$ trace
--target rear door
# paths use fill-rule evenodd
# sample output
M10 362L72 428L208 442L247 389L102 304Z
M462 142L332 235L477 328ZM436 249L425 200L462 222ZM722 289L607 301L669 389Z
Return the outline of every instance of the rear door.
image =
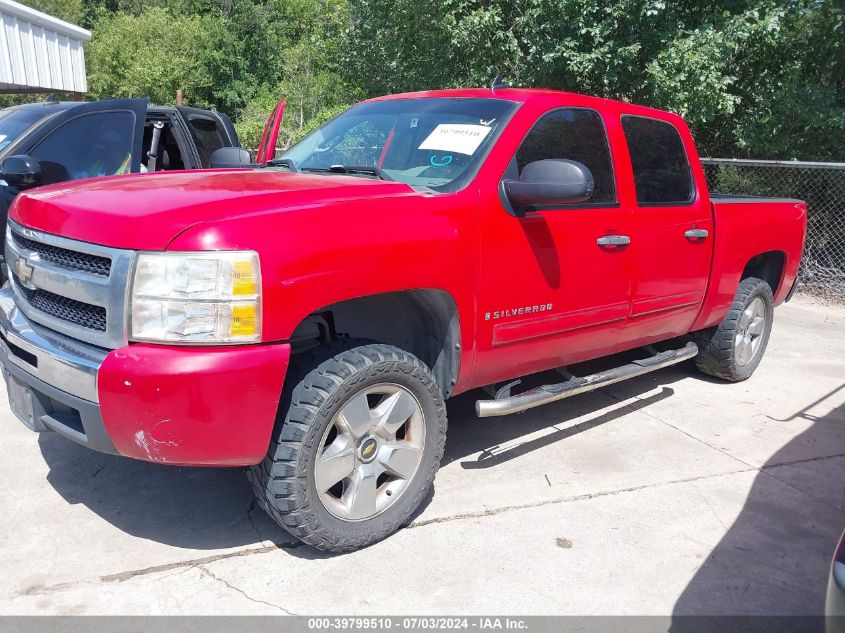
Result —
M148 99L122 99L85 103L65 110L29 140L27 147L20 148L17 152L29 154L41 163L44 184L84 178L140 172L143 131Z
M259 147L256 154L255 162L263 165L274 158L286 105L286 101L283 97L277 104L267 121L264 129Z
M698 160L692 140L684 126L681 130L668 120L625 114L620 118L629 154L634 188L631 205L633 228L631 247L633 283L630 316L620 342L626 347L643 344L668 338L688 332L699 311L708 282L712 253L713 231L712 213L705 185L694 177L690 160Z
M222 147L232 147L238 145L238 137L226 116L219 113L183 106L177 106L177 110L184 120L196 148L200 166L204 168L210 168L210 158L214 151Z

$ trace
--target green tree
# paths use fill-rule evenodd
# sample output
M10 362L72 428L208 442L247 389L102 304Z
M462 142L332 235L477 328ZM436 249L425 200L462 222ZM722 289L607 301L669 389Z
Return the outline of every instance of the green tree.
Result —
M32 8L76 25L82 25L87 13L84 0L28 0L23 3Z
M691 0L614 0L605 2L574 0L350 0L351 26L345 33L341 74L348 83L361 86L367 94L452 86L487 85L498 72L515 85L555 88L632 101L677 111L687 118L704 153L719 155L751 155L755 157L845 159L845 21L842 5L834 0L706 0L699 2Z
M182 89L187 103L201 107L215 107L230 109L237 106L237 96L227 90L237 78L237 58L233 61L230 54L237 49L237 44L222 22L211 16L175 15L165 9L154 7L143 10L139 15L120 13L103 15L94 25L92 39L86 50L91 98L150 96L153 102L172 103L177 89Z
M150 95L157 102L171 102L176 88L182 88L189 103L228 111L249 143L259 133L273 104L283 93L290 102L282 139L286 145L345 104L366 96L421 89L488 85L497 73L514 85L562 89L636 102L677 111L685 116L704 155L845 160L845 4L840 0L408 0L27 0L32 6L92 29L93 39L87 50L91 98Z

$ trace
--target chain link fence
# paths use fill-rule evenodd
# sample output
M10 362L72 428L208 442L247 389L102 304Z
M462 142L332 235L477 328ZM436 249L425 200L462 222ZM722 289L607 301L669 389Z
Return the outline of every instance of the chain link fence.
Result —
M710 191L719 193L794 198L806 201L808 210L808 225L806 242L799 275L800 290L831 301L845 302L845 164L787 161L763 161L736 159L703 159L704 170Z

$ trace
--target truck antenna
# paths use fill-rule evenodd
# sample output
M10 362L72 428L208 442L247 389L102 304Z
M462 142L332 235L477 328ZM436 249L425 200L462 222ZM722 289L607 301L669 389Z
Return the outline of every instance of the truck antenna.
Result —
M498 88L507 88L508 86L503 81L502 76L497 74L493 81L491 85L491 91L495 92Z

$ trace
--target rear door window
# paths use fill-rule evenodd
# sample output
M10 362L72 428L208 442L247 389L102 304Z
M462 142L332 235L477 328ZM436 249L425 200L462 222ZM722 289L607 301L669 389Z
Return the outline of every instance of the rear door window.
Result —
M210 167L210 158L214 151L218 149L229 145L223 131L219 128L218 124L213 118L194 115L188 116L188 126L197 148L201 165L204 169Z
M638 205L690 204L694 197L694 189L689 162L680 135L675 127L667 122L639 116L622 116L622 123L632 163Z
M588 203L612 203L616 201L613 170L610 152L603 122L600 115L594 110L579 108L562 108L545 114L530 130L516 154L517 166L520 174L527 164L544 159L566 159L576 161L586 166L592 174L595 183L594 192Z

